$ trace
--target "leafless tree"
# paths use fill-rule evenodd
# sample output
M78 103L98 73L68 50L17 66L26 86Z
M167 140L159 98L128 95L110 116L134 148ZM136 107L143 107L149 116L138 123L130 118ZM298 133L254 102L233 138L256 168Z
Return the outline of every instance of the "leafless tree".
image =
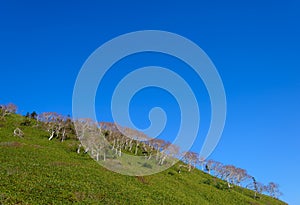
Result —
M190 151L186 152L184 152L183 155L183 160L187 165L188 166L182 165L180 165L180 169L181 171L181 167L187 167L187 168L189 172L196 167L198 160L198 154L194 152Z
M14 131L14 136L23 137L24 136L24 132L19 128L16 128Z
M266 186L260 182L257 182L257 189L258 193L262 194L263 192L267 192L267 186Z
M213 173L214 176L219 177L221 175L223 168L223 164L220 162L213 160L211 160L210 163L210 169Z
M12 113L16 113L17 110L17 106L15 105L16 104L10 103L6 105L0 105L0 120L2 117L2 119L6 116Z
M17 106L15 104L11 103L8 104L6 109L7 109L9 113L16 113L17 111Z
M238 185L239 186L240 186L242 181L246 180L248 176L247 171L245 169L237 168L234 171L234 184Z
M282 195L282 194L279 189L279 185L277 183L271 182L266 186L266 190L270 195L271 196L274 198L277 198Z
M172 165L174 165L176 161L175 159L179 158L180 156L180 147L177 146L177 145L170 143L169 142L165 149L165 151L164 151L172 162Z
M79 144L77 151L77 153L80 153L81 148L83 145L85 153L89 153L91 157L97 161L101 160L106 161L108 150L110 149L110 145L105 138L103 131L103 125L101 128L101 125L88 118L82 118L84 119L79 119L74 122L75 125L78 138L80 140L81 144ZM109 129L111 128L110 126Z
M231 188L233 183L234 183L234 180L236 168L232 165L225 165L224 167L223 165L222 173L223 171L222 175L225 181L226 179L228 187L229 188Z
M250 183L245 187L254 191L254 198L259 198L258 194L261 194L266 191L266 186L265 186L261 183L256 180L255 177L252 177L252 176L248 178L251 178L251 183Z
M205 163L205 158L203 157L199 157L198 159L198 163L201 167L201 170L204 171Z
M62 129L61 141L63 142L65 139L70 137L72 137L70 136L75 134L75 130L73 122L71 118L69 117L65 117L67 118L64 118Z
M46 128L49 133L49 140L52 140L54 136L58 136L57 137L62 133L60 133L63 126L64 121L63 116L55 112L44 112L39 115L38 120L43 123L44 127Z
M55 112L46 112L39 114L36 118L39 125L45 128L49 133L49 138L47 139L51 140L55 137L60 139L63 142L67 137L73 133L75 134L75 131L73 126L73 122L70 117L66 117L62 115Z
M214 160L208 160L205 165L205 169L210 175L211 173L211 171L213 166L215 162Z

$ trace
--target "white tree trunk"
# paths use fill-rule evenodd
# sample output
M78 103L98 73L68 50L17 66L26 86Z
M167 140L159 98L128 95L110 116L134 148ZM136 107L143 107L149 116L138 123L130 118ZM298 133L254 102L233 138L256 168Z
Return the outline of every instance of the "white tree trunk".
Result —
M137 155L139 143L136 144L135 155Z
M64 127L62 135L62 141L61 139L62 143L65 139L65 135L66 131Z
M55 131L53 129L49 138L49 141L52 140L53 136L54 138Z
M83 145L79 144L77 150L78 155L80 152L81 146Z

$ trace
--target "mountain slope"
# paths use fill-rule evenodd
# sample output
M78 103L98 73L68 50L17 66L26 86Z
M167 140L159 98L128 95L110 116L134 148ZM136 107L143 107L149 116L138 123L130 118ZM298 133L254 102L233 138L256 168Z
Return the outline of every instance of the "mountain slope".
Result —
M142 177L134 177L126 176L111 172L102 167L86 154L77 154L76 149L79 142L75 140L67 140L63 143L57 140L48 141L46 132L38 128L31 126L21 126L20 124L24 121L24 117L17 115L9 115L4 120L0 120L0 204L69 204L73 203L84 204L240 204L286 204L283 202L261 194L259 199L253 199L254 192L238 187L228 189L226 183L203 172L198 170L194 170L189 172L183 170L179 175L178 171L178 164L167 170L161 173L154 175ZM17 126L25 133L23 138L14 136L13 131Z

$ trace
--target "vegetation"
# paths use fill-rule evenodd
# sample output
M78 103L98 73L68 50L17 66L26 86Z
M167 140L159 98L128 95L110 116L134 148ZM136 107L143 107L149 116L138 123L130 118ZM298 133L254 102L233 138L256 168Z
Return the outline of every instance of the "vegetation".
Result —
M279 192L277 184L271 182L269 186L264 186L244 174L245 170L240 169L213 161L205 161L200 159L193 153L184 153L184 163L180 161L169 169L155 175L134 177L122 175L107 170L95 162L86 152L92 152L92 150L86 150L81 148L74 132L74 126L70 119L54 114L46 120L35 114L24 117L13 113L16 109L4 111L3 106L0 110L1 117L0 122L0 204L70 204L74 203L81 204L273 204L286 204L276 198ZM159 145L145 144L137 140L126 143L121 140L124 136L117 132L113 131L114 124L105 123L100 126L104 137L110 141L110 148L107 152L107 157L113 154L119 154L119 152L146 156L141 166L147 169L153 169L153 160L160 164L168 163L168 158L163 159ZM204 168L206 172L195 169L196 164ZM268 190L273 197L268 196L260 193ZM242 183L249 185L248 189L242 187ZM161 141L161 146L168 144ZM247 179L253 183L246 184ZM98 160L105 160L99 156ZM133 135L144 136L136 133ZM58 126L59 122L64 126Z

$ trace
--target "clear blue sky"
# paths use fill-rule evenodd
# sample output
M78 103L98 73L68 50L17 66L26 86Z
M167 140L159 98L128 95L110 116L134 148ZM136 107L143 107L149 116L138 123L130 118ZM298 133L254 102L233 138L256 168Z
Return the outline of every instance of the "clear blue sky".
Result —
M227 96L228 110L226 125L221 141L211 158L246 169L251 174L264 183L271 181L279 183L284 194L282 198L291 204L300 204L299 190L300 156L300 57L300 1L184 1L180 2L170 1L111 1L100 3L104 1L16 1L12 0L0 2L0 104L12 102L18 105L21 113L32 112L55 111L65 114L71 114L73 88L78 72L88 56L103 43L121 34L138 30L152 29L170 31L184 36L195 42L210 56L222 77ZM161 91L148 89L136 95L132 102L132 116L134 121L142 127L147 125L147 119L142 117L152 105L167 105L167 113L179 112L176 103L168 94ZM154 61L157 65L173 67L174 71L183 64L167 56L146 54L129 57L118 63L124 74L135 66L146 66ZM112 86L116 84L120 74L113 67L104 89L108 94L104 96L97 96L97 105L100 110L107 106ZM207 95L202 90L204 86L200 83L198 93L201 107L204 135L209 121L209 103ZM172 117L164 133L170 136L176 131L177 119ZM109 120L109 114L104 112L99 114L105 120ZM201 138L195 145L194 150L201 149ZM187 72L186 77L194 83L193 75Z

